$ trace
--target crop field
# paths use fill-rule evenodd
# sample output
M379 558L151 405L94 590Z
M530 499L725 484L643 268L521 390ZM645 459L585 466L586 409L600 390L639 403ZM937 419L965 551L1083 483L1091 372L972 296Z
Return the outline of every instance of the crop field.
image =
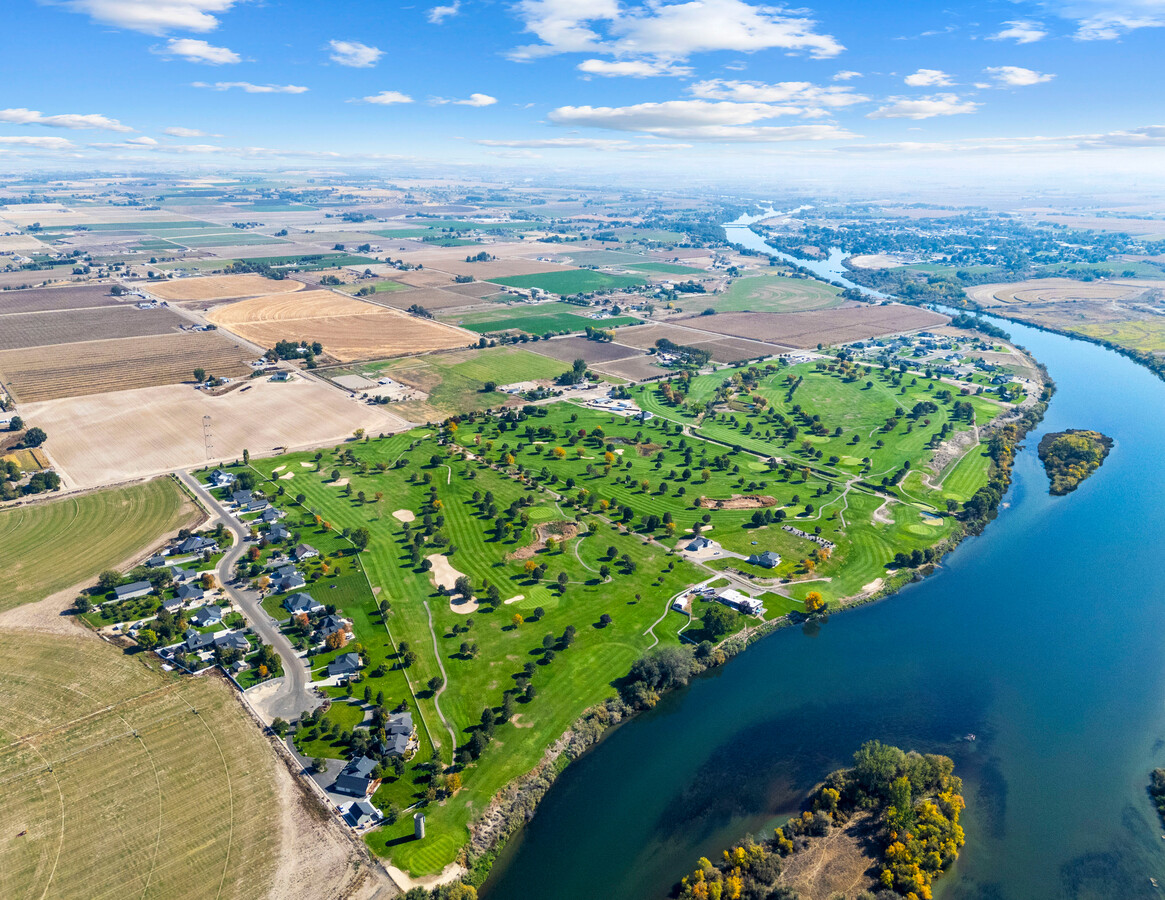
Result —
M968 297L982 306L1053 303L1082 301L1112 301L1135 300L1157 286L1150 283L1130 281L1097 281L1085 282L1062 278L1051 278L1015 283L978 285L967 289Z
M198 520L198 511L170 479L162 478L150 482L0 510L0 543L4 548L4 565L0 567L0 611L41 599L75 585L105 569L118 565L159 537Z
M271 347L281 340L320 341L328 354L341 361L348 361L461 347L471 342L463 332L444 324L405 315L394 310L329 291L316 290L254 298L219 307L209 313L207 318L221 327L262 346Z
M817 311L781 314L751 313L729 313L699 318L698 323L690 319L682 321L696 325L701 329L735 337L748 338L806 349L856 341L887 334L911 331L946 324L947 317L919 308L894 304L886 306L866 305Z
M646 280L636 276L618 276L585 269L571 270L530 275L518 275L507 277L498 277L488 276L490 281L507 286L521 288L538 288L556 294L566 296L593 291L623 289L642 285Z
M5 802L0 805L0 895L14 900L49 896L67 898L124 897L248 898L258 896L271 883L281 844L275 762L266 743L224 683L214 678L184 679L164 675L92 636L0 631L0 691L6 700L0 707L0 780L5 786Z
M261 379L216 397L186 385L169 385L28 404L25 410L28 420L37 422L50 435L46 447L69 485L86 487L153 475L207 462L202 425L204 415L212 418L214 456L219 459L232 460L248 448L255 456L275 450L344 440L360 427L372 434L400 431L404 423L382 407L375 407L343 397L330 387L301 378L282 384Z
M1142 319L1132 319L1107 323L1072 324L1069 329L1087 336L1097 338L1145 352L1158 354L1165 353L1165 320L1157 317L1149 317Z
M141 285L152 295L167 301L195 301L231 299L298 291L303 288L303 283L289 279L273 280L254 274L242 274L176 279L160 282L148 282Z
M269 236L253 232L224 232L215 234L174 236L171 240L192 249L202 249L226 247L259 246L285 244L290 242Z
M644 262L640 263L628 264L627 267L638 273L652 276L667 275L681 276L685 280L700 280L702 276L707 277L709 273L701 268L670 263L656 262Z
M637 319L626 316L597 320L591 318L584 313L588 308L560 302L509 306L494 310L447 316L445 320L455 322L468 329L482 334L512 330L541 335L549 332L582 331L588 326L605 328L634 323Z
M245 361L254 358L255 353L231 340L221 332L187 332L130 339L98 340L56 345L50 354L39 348L0 351L0 379L19 401L30 403L191 381L195 367L205 368L208 373L228 377L244 377L252 371Z
M637 381L660 376L667 371L654 362L652 356L635 356L629 358L603 362L594 364L595 370L605 375L609 375L626 380Z
M401 284L402 290L396 290L384 295L378 294L374 302L400 309L407 309L414 304L419 305L432 312L472 305L480 302L473 297L467 297L449 290L434 288L410 288Z
M700 342L693 345L700 349L710 351L714 362L727 364L745 360L777 355L789 349L780 345L742 339L723 339Z
M110 287L106 285L69 285L65 286L27 290L0 291L0 315L55 310L67 310L119 305L120 301L110 293Z
M52 312L11 313L0 316L0 351L115 338L141 337L172 332L184 321L180 316L166 309L141 310L131 306L107 306L98 308L70 310L67 315L57 315Z
M642 351L616 343L591 341L581 337L562 337L540 341L529 345L533 352L559 360L569 364L579 357L592 364L642 356Z
M370 281L358 281L340 286L338 289L346 293L354 294L358 291L371 288L375 294L384 293L389 293L408 289L405 285L400 282L386 279L382 280Z
M748 275L734 280L727 290L720 294L683 296L673 304L685 310L713 308L719 313L746 312L783 313L838 307L843 301L838 288L815 280L766 275Z

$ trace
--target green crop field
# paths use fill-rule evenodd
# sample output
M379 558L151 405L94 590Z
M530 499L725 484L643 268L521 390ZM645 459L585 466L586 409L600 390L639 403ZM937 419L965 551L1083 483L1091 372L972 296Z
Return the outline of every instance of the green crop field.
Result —
M192 236L177 236L172 239L192 249L256 245L283 244L287 242L277 238L253 232L233 233L226 233Z
M708 273L703 269L669 263L649 262L628 264L628 267L638 272L682 275L691 278L697 278Z
M342 285L338 289L345 293L354 295L363 288L371 287L375 293L388 293L402 290L406 290L408 286L396 281L387 280L373 282L363 281Z
M162 535L193 521L197 512L170 478L161 478L141 485L107 490L0 511L0 544L4 549L4 564L0 568L0 611L34 601L77 584L107 568L115 567Z
M734 280L726 291L717 295L699 294L682 296L672 304L687 310L711 307L721 312L792 312L836 307L843 302L838 288L813 279L797 279L765 274L761 275L748 275Z
M559 295L567 296L594 291L624 289L639 286L645 283L645 279L635 276L618 276L587 269L578 269L527 275L510 276L490 279L493 283L520 288L537 288Z
M267 893L278 860L281 840L274 756L227 686L216 678L185 679L159 672L92 636L0 631L0 694L0 777L6 795L0 806L0 896L7 898L169 897L206 898L249 898Z
M511 330L517 330L536 335L566 331L582 331L588 326L608 328L635 323L638 319L626 316L597 320L589 318L585 313L588 308L560 302L529 305L516 305L496 310L444 317L442 321L460 325L481 334Z

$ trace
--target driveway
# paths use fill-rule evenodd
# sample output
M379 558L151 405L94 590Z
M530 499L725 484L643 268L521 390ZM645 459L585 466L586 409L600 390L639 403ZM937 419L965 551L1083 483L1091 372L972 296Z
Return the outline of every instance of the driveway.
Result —
M256 695L255 710L269 723L278 717L292 722L303 713L320 705L323 701L312 686L307 662L300 656L272 618L260 606L260 593L233 584L235 565L247 549L247 531L189 472L183 471L177 474L187 486L198 495L201 501L232 533L235 542L220 561L216 574L219 582L236 607L240 609L250 625L263 643L272 645L282 660L284 675L267 683L268 687Z

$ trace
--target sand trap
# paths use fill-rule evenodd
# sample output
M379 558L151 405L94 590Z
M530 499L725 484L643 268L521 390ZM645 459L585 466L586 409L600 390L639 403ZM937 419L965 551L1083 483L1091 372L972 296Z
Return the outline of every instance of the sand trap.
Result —
M456 580L464 575L453 567L445 556L441 554L436 554L425 557L431 562L432 567L429 573L435 587L451 590L455 587Z
M283 471L286 467L286 465L282 465L275 467L272 471L274 472L278 472Z
M392 513L393 517L402 522L410 522L414 521L416 517L414 513L407 509L399 509Z
M515 596L504 601L504 604L509 605L520 601L525 599L524 594L520 594Z
M299 465L303 468L312 468L313 464L309 462L299 462L301 463Z
M332 482L328 482L327 485L334 487L343 487L349 485L349 479L345 477Z
M614 450L614 454L621 456L625 453L625 448L618 448Z
M883 579L880 577L869 583L862 586L862 591L867 593L879 590L883 585Z
M450 610L457 614L467 615L477 611L480 605L473 599L458 603L454 602L454 598L450 597Z
M279 480L288 480L294 477L294 472L288 472L279 476Z

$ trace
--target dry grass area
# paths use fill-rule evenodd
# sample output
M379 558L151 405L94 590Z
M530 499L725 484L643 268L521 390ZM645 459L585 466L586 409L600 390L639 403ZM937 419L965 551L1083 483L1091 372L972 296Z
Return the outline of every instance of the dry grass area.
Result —
M1158 290L1162 287L1159 282L1131 280L1086 282L1064 278L1049 278L1014 283L978 285L967 289L968 296L976 303L985 307L1004 305L1082 301L1115 301L1140 299L1147 291Z
M698 318L698 323L690 319L681 320L705 331L806 349L872 338L878 336L939 326L949 321L947 317L919 308L896 304L877 306L863 304L841 308L781 314L765 313L728 313Z
M795 891L805 900L828 900L838 894L850 899L865 890L873 889L876 871L873 867L875 848L876 824L866 814L857 814L842 828L832 829L827 836L811 839L808 847L784 859L780 884Z
M638 381L669 374L669 370L660 367L654 363L652 356L639 356L630 358L594 364L593 368L600 373L613 376L631 381Z
M228 377L244 377L252 371L245 361L255 358L254 352L219 332L181 332L173 334L127 339L99 340L57 345L49 354L38 348L0 351L0 379L19 401L29 403L191 381L194 368L202 367L212 374Z
M526 345L532 352L568 363L580 358L591 364L643 356L641 351L618 343L590 341L584 338L568 336L545 341L534 342Z
M210 301L294 292L303 289L303 283L289 279L279 280L269 279L257 274L241 274L178 279L162 282L148 282L140 284L152 295L168 301Z
M260 380L216 397L183 385L153 387L29 404L24 407L25 417L43 427L50 436L46 448L69 486L86 487L119 482L206 463L202 416L210 415L214 459L234 460L247 448L255 456L271 453L278 446L289 450L345 440L361 427L374 434L402 431L407 424L380 408L354 401L315 381L302 378L283 384Z
M718 335L706 333L697 329L703 327L703 321L713 317L700 317L694 324L699 323L695 329L671 324L651 324L619 328L616 332L616 341L626 346L641 349L647 349L655 346L657 340L666 339L680 345L691 345L699 342L718 339Z
M121 897L252 898L265 894L274 879L281 841L275 759L225 683L213 677L182 679L152 671L135 658L87 634L49 635L25 632L0 632L0 695L5 698L0 710L0 778L6 797L0 808L0 897L117 898Z
M207 317L216 324L262 346L271 347L280 340L320 341L330 356L344 362L465 346L478 338L451 326L406 315L391 309L329 291L313 290L288 294L259 297L230 304L211 311Z

